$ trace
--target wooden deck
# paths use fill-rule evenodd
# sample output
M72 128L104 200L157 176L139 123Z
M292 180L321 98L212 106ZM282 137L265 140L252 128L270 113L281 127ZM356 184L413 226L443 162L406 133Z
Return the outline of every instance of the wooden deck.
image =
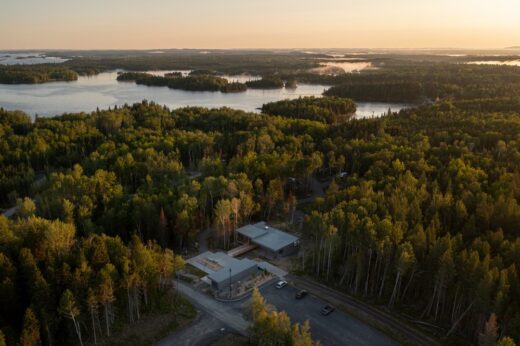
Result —
M244 244L228 251L227 254L228 255L232 257L236 257L248 252L256 248L258 246L254 244Z

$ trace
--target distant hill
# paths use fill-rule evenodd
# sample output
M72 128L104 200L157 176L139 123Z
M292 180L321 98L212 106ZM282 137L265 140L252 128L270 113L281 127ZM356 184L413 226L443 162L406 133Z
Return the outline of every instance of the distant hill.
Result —
M520 46L512 46L511 47L507 47L504 49L520 49Z

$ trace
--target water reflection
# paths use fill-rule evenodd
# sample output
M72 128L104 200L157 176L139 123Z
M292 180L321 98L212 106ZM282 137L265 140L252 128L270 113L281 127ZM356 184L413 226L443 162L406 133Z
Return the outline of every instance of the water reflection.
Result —
M187 106L199 106L212 108L225 106L246 111L255 112L265 103L286 99L293 99L302 96L319 96L329 87L322 85L309 85L301 84L295 89L287 89L265 90L250 89L242 93L196 92L169 89L164 87L150 87L129 82L117 82L117 71L86 77L80 77L77 81L69 82L55 82L42 84L20 85L0 85L0 107L7 109L19 109L31 115L51 116L64 113L93 111L97 108L104 109L110 107L139 102L144 99L166 105L171 108L175 108ZM397 111L407 105L380 103L359 103L357 117L364 117L377 116L389 110ZM254 76L229 76L231 80L247 81L251 78L259 78Z
M497 65L516 66L520 66L520 59L516 60L500 61L490 61L492 60L484 61L475 61L467 62L467 64L487 65Z

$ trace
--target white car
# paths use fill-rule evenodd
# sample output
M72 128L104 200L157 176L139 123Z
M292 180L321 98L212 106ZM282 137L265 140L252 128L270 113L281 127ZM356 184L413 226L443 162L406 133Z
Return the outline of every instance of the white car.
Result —
M275 287L278 289L280 289L286 286L287 284L287 282L282 280L283 281L279 281L276 285Z

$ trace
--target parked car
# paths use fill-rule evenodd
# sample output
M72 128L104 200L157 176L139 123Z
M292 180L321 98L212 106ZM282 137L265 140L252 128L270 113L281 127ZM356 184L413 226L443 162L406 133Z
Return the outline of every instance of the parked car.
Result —
M321 310L321 314L325 316L329 315L331 313L335 310L335 308L329 305L324 306Z
M275 287L278 289L280 289L286 286L287 286L287 282L283 280L282 280L278 282Z
M299 291L295 294L295 298L297 299L301 299L305 297L308 293L309 292L305 290L301 290Z

